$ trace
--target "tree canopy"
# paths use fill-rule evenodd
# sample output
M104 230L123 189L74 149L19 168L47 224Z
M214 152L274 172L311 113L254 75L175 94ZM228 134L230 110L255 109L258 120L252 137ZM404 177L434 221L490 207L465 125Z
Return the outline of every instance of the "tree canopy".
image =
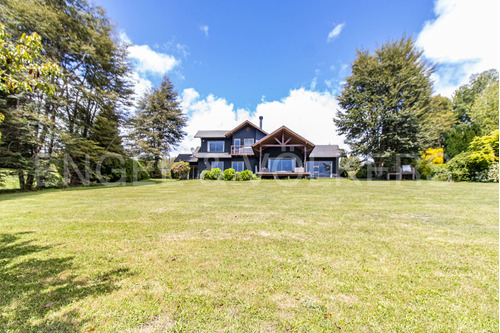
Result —
M146 93L139 102L136 114L132 121L133 128L131 137L134 143L136 153L143 158L154 162L154 169L158 169L161 158L168 155L169 151L176 146L185 134L182 129L186 126L186 118L182 110L178 96L170 79L166 75L158 88L155 88L151 91Z
M340 134L344 134L354 154L373 157L377 167L384 166L384 161L396 154L417 154L422 146L420 135L420 118L429 112L432 87L430 76L433 71L433 66L423 59L422 52L416 48L414 39L404 37L399 40L386 43L372 53L365 51L358 51L352 66L352 74L348 77L338 98L341 109L334 120Z

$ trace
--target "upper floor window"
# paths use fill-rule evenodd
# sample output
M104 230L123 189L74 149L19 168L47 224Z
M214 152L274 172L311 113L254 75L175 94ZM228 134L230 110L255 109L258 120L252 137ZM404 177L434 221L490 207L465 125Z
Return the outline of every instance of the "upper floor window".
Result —
M208 152L224 152L224 141L208 141L207 145L208 149Z

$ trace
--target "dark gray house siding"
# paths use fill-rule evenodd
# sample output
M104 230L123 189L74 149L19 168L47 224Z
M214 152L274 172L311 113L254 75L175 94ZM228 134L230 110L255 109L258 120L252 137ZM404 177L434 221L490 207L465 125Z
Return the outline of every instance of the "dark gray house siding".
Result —
M203 170L211 170L213 162L218 162L223 170L233 167L233 162L244 162L244 170L250 170L255 173L260 172L274 172L275 169L281 172L284 167L288 173L302 174L313 177L330 177L337 176L340 151L337 145L314 145L296 133L283 126L269 135L248 121L246 121L230 131L215 130L211 131L200 131L194 136L201 139L201 145L192 156L198 162L194 162L198 178ZM209 141L224 141L224 149L220 152L208 152L208 145ZM252 147L248 146L243 149L231 149L238 141L240 146L244 146L244 139L253 139ZM271 159L277 159L271 167L270 163ZM184 160L187 156L182 156ZM306 163L303 162L306 157Z

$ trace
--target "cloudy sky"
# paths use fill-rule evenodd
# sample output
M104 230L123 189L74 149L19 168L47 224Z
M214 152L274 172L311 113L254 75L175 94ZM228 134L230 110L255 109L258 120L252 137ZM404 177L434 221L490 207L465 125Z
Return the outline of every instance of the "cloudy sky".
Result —
M433 78L435 93L450 97L455 89L466 82L471 74L499 67L499 6L497 0L341 1L228 1L94 0L96 4L105 8L120 33L120 38L130 44L129 54L135 66L134 77L137 95L158 84L164 75L169 75L177 89L184 109L189 118L186 138L178 147L178 152L188 152L200 142L192 137L200 129L231 129L246 118L257 124L259 116L264 116L264 130L271 131L284 124L316 144L343 144L343 139L337 135L332 119L338 108L335 96L341 89L344 78L350 74L350 67L357 50L373 50L389 40L397 39L404 35L414 37L426 58L437 65Z

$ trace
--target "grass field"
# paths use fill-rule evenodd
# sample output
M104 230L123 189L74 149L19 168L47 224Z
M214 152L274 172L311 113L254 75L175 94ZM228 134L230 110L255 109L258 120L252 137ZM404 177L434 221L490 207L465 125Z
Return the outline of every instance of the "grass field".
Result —
M83 188L0 194L0 331L63 332L67 331L106 332L220 331L356 331L373 332L402 331L497 332L499 328L498 305L498 237L499 201L498 184L418 182L363 182L343 180L301 181L207 182L193 181L169 181L140 186Z

